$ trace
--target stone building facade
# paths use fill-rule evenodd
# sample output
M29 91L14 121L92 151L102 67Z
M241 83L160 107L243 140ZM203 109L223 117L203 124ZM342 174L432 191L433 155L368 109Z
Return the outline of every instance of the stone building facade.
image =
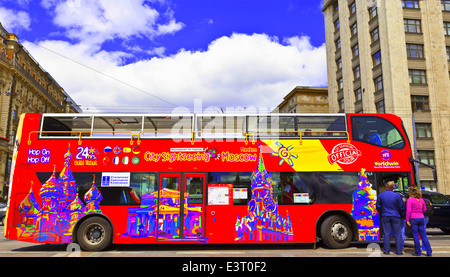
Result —
M328 113L329 109L328 104L328 89L325 87L319 87L297 86L290 92L284 97L283 102L279 104L277 108L279 113Z
M17 131L19 121L21 113L62 113L66 112L75 113L81 112L81 110L65 91L54 79L48 72L44 70L19 41L18 37L14 34L7 31L0 23L0 137L0 197L4 198L7 194L7 184L9 177L12 156L13 154L13 145Z

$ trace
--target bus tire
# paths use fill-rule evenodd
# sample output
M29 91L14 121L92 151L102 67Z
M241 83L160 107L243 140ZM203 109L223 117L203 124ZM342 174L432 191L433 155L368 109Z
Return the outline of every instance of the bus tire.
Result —
M333 215L325 219L322 224L320 229L322 241L323 241L326 247L334 249L340 249L348 247L352 239L352 230L348 221L348 220L341 216L337 215Z
M103 250L111 245L112 239L112 228L109 222L105 219L101 217L97 216L92 216L81 222L76 234L77 242L83 250L88 251L99 251Z

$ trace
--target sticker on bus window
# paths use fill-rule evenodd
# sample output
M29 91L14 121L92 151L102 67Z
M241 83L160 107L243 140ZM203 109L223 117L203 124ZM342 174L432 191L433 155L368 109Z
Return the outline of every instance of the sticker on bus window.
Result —
M212 184L208 189L208 205L229 205L231 204L230 197L232 185L225 185L219 184L221 185L216 185Z
M295 193L293 194L294 198L294 203L307 203L309 204L310 202L309 193Z
M233 188L233 199L247 199L248 197L248 192L247 188Z
M130 173L128 172L105 172L103 173L102 174L102 179L101 186L104 187L129 187L130 185Z

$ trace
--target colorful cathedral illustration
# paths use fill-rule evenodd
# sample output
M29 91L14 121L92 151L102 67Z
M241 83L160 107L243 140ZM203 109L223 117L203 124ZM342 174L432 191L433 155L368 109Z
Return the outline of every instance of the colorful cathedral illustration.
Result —
M247 205L248 214L241 218L239 214L235 225L235 241L263 241L272 242L289 241L293 239L293 230L292 223L288 213L285 218L281 216L278 211L278 203L274 200L271 175L266 170L261 152L260 152L256 171L251 175L251 190L252 196Z
M93 182L91 187L84 196L85 204L81 201L77 192L77 185L70 168L72 156L69 145L68 151L64 156L64 166L58 178L55 177L55 165L52 176L41 186L39 193L41 204L38 203L35 197L33 189L33 182L31 182L31 187L28 194L18 207L21 216L21 220L16 229L18 238L28 238L35 241L44 242L69 243L72 241L72 231L77 221L86 214L91 213L101 213L99 205L102 199L102 195L95 185L95 174L93 177Z
M352 199L352 205L353 203L351 214L356 221L358 226L359 236L360 241L371 241L380 240L379 215L376 209L376 202L377 198L376 191L372 189L372 184L368 181L365 169L361 169L360 180L358 184L358 188L353 192Z

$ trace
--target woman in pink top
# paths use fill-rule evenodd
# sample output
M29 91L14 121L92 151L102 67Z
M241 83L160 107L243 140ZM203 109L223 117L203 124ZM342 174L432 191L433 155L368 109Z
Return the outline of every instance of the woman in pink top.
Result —
M420 190L416 187L409 187L409 197L406 203L406 222L411 228L413 235L414 242L415 246L415 251L414 256L421 256L421 250L419 238L419 233L426 250L428 256L432 256L432 250L426 234L426 230L424 220L424 216L423 214L426 210L426 206L421 194Z

